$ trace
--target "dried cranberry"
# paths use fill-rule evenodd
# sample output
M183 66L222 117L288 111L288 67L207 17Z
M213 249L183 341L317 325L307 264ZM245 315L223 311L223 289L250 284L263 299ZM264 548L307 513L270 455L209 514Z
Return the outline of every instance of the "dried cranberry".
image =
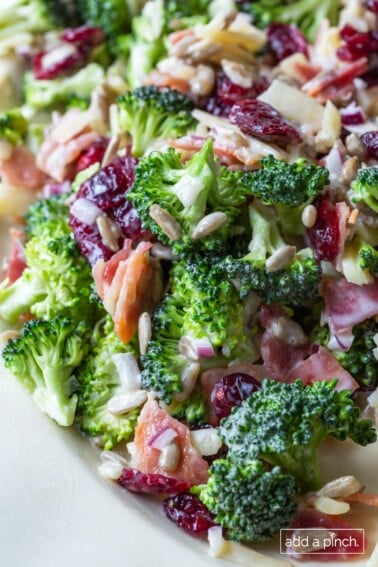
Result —
M96 225L88 225L83 223L71 214L70 217L70 225L73 231L74 237L80 251L80 252L86 259L91 266L95 265L99 259L103 259L106 261L110 259L114 253L112 250L105 245L98 229Z
M224 73L220 73L217 75L216 86L216 93L218 98L225 104L233 104L240 100L247 99L254 99L267 89L269 85L269 82L267 78L263 76L253 81L252 87L245 88L232 82Z
M86 148L82 152L76 162L75 167L75 174L87 168L95 163L101 163L108 145L109 139L105 137L101 137Z
M78 197L83 197L95 203L98 207L104 211L114 207L117 207L124 203L125 197L125 193L131 186L134 180L134 170L137 163L137 159L124 156L115 158L110 164L100 170L82 184L78 193Z
M82 184L77 194L77 198L85 198L94 203L112 219L117 222L123 236L118 240L121 248L123 238L130 238L134 240L138 238L150 238L150 233L143 230L135 209L126 199L125 194L131 186L134 180L134 171L137 161L134 157L126 156L115 158L110 164L96 173ZM72 227L75 239L82 254L92 266L99 259L108 260L115 253L105 245L98 229L97 225L86 225L71 214L70 219L70 226Z
M125 488L133 492L154 494L159 493L168 494L170 495L185 491L189 489L190 485L187 481L179 480L159 474L149 474L141 472L135 469L123 469L121 477L118 479L118 483Z
M312 248L318 261L325 260L330 261L334 261L338 255L340 238L339 222L337 210L327 195L323 195L318 202L317 207L317 219L315 225L307 230L307 234Z
M53 64L46 66L44 57L55 50L48 52L42 51L35 54L32 60L32 71L35 78L39 80L50 80L74 70L82 63L83 57L79 50L75 46L73 49L65 58L56 60Z
M210 398L215 410L216 416L220 419L228 416L234 406L240 406L242 402L260 388L259 382L253 377L244 373L239 372L227 375L214 385Z
M212 527L216 525L212 514L200 500L197 496L187 493L182 493L163 501L163 508L167 517L179 527L193 534L202 534L207 532Z
M377 14L378 14L378 0L366 0L365 3L366 8L371 11Z
M337 54L340 59L348 61L352 61L363 57L367 57L376 53L378 49L378 31L361 32L357 30L349 24L347 24L340 30L340 37L344 40L345 44L338 49Z
M236 124L245 135L254 136L266 142L275 143L282 146L294 143L298 143L302 140L298 131L292 126L270 105L264 102L257 100L246 99L238 102L231 109L229 117L231 123Z
M105 33L101 28L84 25L76 28L68 28L63 31L60 35L61 41L72 44L76 45L82 49L87 50L100 44L105 40Z
M295 53L302 53L308 58L308 46L304 36L296 26L279 23L273 23L268 28L267 33L269 49L274 54L275 58L278 62Z
M371 131L363 133L360 137L361 141L365 147L369 156L373 158L378 159L378 130L374 130L376 131Z

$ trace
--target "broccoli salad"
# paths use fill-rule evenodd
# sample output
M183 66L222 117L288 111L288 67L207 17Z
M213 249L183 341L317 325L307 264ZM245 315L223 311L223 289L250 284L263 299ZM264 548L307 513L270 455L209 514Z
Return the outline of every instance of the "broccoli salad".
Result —
M275 539L281 530L314 528L332 535L332 544L286 547L287 560L351 560L376 543L363 540L356 511L361 504L377 513L378 497L346 468L342 476L325 483L319 454L339 443L367 446L377 440L378 398L378 0L106 0L8 0L0 6L0 223L9 228L9 249L1 270L0 315L3 364L25 388L39 408L60 426L76 428L98 448L100 475L130 491L147 494L161 505L162 515L190 534L209 541L211 555L251 565L289 565L262 553L261 543ZM356 536L354 549L342 547L340 535L347 528Z

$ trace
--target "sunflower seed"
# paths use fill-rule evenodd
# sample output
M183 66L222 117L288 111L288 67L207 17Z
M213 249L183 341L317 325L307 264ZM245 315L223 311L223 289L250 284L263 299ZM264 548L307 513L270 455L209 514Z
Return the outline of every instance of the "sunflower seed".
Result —
M158 259L165 260L169 260L169 261L173 259L173 254L171 248L167 246L165 246L159 243L153 245L151 249L151 255Z
M310 228L314 226L316 222L317 218L317 210L315 206L311 204L305 207L303 211L301 219L303 224L306 228Z
M265 264L266 270L269 272L274 272L282 269L286 267L293 259L296 253L296 246L284 245L271 255L267 260Z
M120 137L116 135L111 138L104 154L103 159L101 165L102 168L107 166L113 159L117 154L120 142Z
M147 399L147 392L143 390L139 390L132 392L115 396L108 401L107 406L108 411L114 415L122 415L144 404Z
M99 215L96 220L96 223L101 236L104 243L111 251L116 252L118 251L120 247L118 242L121 235L120 226L108 217L104 215Z
M155 204L150 207L149 213L150 217L154 220L171 241L175 241L179 240L182 236L182 232L181 228L179 224L166 210L162 208L158 205Z
M214 212L205 216L201 220L196 226L193 231L191 237L192 240L196 240L204 237L214 232L220 228L227 220L227 215L223 212Z
M306 343L307 339L305 334L301 326L296 322L292 320L287 317L278 317L273 320L271 328L273 336L283 343L293 346L299 346Z
M140 315L138 322L138 333L140 353L143 355L147 352L148 343L151 339L152 333L151 317L150 317L149 313L145 312Z
M350 504L346 502L339 501L329 497L325 496L315 496L312 500L312 505L319 511L325 514L332 515L336 515L343 514L347 513L350 509Z
M308 553L314 551L322 551L329 547L336 536L336 533L326 529L318 528L320 529L314 529L309 533L309 529L298 529L291 533L291 546L293 550L298 553Z
M352 475L347 475L335 479L329 482L322 487L322 488L315 493L319 496L325 496L331 498L341 498L349 496L358 492L361 490L362 486L356 478Z

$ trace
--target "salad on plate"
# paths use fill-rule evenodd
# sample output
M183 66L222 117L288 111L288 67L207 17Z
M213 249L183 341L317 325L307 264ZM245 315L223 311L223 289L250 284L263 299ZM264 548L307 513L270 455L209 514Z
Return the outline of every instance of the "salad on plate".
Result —
M325 483L321 455L341 447L372 447L377 438L378 370L378 8L377 0L259 0L255 1L207 0L108 0L6 0L0 8L0 222L9 228L9 244L0 285L1 350L4 367L28 390L37 406L59 426L77 428L98 450L99 474L129 491L146 494L160 503L163 515L189 534L209 541L209 554L247 565L289 565L291 561L346 561L371 554L370 565L378 560L378 547L364 536L357 511L365 507L377 515L378 495L346 466L341 475ZM266 542L278 543L285 560L266 555ZM351 546L341 537L346 529L353 537Z

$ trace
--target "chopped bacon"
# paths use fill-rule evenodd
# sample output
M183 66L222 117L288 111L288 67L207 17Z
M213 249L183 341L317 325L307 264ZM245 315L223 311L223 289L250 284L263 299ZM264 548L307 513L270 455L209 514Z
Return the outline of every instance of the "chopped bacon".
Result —
M26 267L26 263L24 251L24 247L25 235L23 231L15 228L10 228L11 245L10 254L7 260L6 273L6 277L10 285L17 280L21 276L23 272Z
M333 69L321 72L302 86L302 90L312 97L316 98L319 102L324 103L328 100L336 100L348 93L350 94L354 89L353 80L364 73L368 70L368 61L365 56L353 62L349 63L338 69Z
M351 334L353 326L377 315L378 315L378 280L376 279L373 283L361 286L348 282L344 277L338 280L326 279L323 282L321 291L325 301L325 320L328 324L332 334L338 336Z
M350 503L359 503L367 506L378 507L378 494L368 493L362 492L358 492L351 495L342 498L342 500L346 501Z
M150 400L144 406L141 412L135 432L136 460L136 467L144 473L153 474L162 474L180 480L186 481L191 485L195 485L208 482L208 464L201 456L191 443L190 432L188 427L173 418L154 401ZM160 431L167 428L172 429L177 433L176 441L180 451L180 457L176 470L167 473L159 464L160 450L155 448L149 444L150 440Z
M0 174L2 181L9 185L33 189L37 189L41 188L45 180L45 176L37 166L34 154L26 148L22 147L14 147L10 156L7 160L0 162Z
M120 340L127 343L131 340L137 330L139 317L143 312L152 310L160 295L161 287L160 270L149 259L148 252L153 244L146 242L140 242L136 249L132 249L132 240L126 239L122 250L116 253L106 262L102 259L97 262L93 269L93 274L97 291L104 304L105 308L112 317L115 325L115 330Z
M300 363L293 367L286 377L286 382L291 382L299 378L305 384L312 384L317 381L338 379L338 383L336 387L337 390L343 390L347 389L353 391L359 388L359 385L350 374L350 373L343 369L333 355L325 347L319 347L318 350Z
M183 79L174 76L164 72L154 70L143 80L144 84L149 85L154 85L160 88L167 87L174 89L186 94L190 91L190 86L189 82Z
M80 155L84 149L98 139L98 135L94 131L89 131L78 135L63 143L59 143L47 137L40 148L37 157L37 163L38 167L52 178L61 183L70 176L70 166Z

